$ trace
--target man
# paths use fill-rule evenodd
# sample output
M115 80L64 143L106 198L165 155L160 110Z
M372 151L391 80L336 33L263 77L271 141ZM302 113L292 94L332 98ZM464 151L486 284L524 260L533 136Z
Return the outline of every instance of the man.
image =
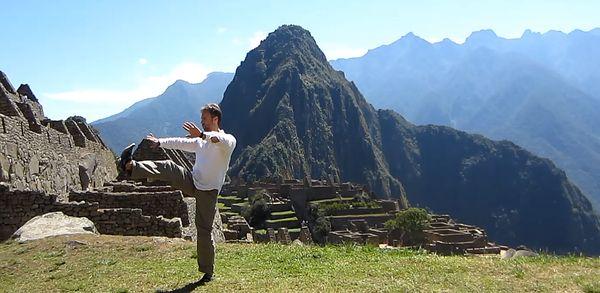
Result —
M201 124L204 131L201 131L193 122L185 122L182 127L190 134L185 138L156 138L151 133L145 138L151 142L151 148L161 147L171 149L176 149L196 153L195 163L191 173L171 160L153 161L132 161L132 152L134 144L127 147L121 155L120 167L130 179L140 179L144 178L161 180L182 191L185 195L196 198L196 211L195 222L197 230L197 251L198 271L205 273L200 280L201 284L212 280L214 270L215 250L214 238L212 240L212 227L216 210L217 196L224 182L231 155L236 145L236 139L230 134L225 133L220 127L222 115L220 108L217 104L212 103L204 106L201 110Z

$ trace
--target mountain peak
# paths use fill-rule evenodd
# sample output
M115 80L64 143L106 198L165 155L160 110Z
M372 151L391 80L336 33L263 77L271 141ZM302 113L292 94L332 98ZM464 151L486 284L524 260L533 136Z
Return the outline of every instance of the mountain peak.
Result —
M265 38L257 48L278 44L281 45L286 45L290 44L295 45L308 44L316 46L316 42L312 36L309 31L297 25L282 25L272 32Z
M272 65L279 64L278 61L284 61L288 59L292 56L297 56L292 60L305 60L308 58L316 58L319 62L328 63L324 54L319 48L309 31L297 25L282 25L272 32L254 49L249 52L245 61L257 61L257 59L262 59L264 64L271 63ZM305 56L306 58L299 58L299 56Z
M472 32L470 36L466 39L465 44L478 45L483 45L488 44L497 40L499 38L498 37L494 31L490 29L484 29L486 30L481 30L473 32Z
M182 79L178 79L171 85L187 85L191 84L189 82Z
M437 46L445 48L455 48L461 46L448 38L444 38L443 40L433 44L436 46Z
M403 38L411 39L415 38L419 38L412 32L407 33L405 36L401 37Z
M402 45L407 44L411 45L430 44L429 42L422 38L416 35L413 32L409 32L391 45Z
M312 39L312 37L309 31L305 29L298 25L288 24L290 25L282 25L275 30L276 31L271 32L267 38L272 37L285 37L283 36L292 37L307 38Z
M522 39L534 37L540 37L542 34L538 32L533 32L532 30L528 29L526 29L523 33L521 37Z

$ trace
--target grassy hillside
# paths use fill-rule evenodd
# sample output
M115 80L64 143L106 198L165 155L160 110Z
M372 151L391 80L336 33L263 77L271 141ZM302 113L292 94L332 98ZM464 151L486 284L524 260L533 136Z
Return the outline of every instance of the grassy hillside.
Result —
M219 244L218 248L216 280L196 289L214 292L241 291L308 291L312 292L335 291L423 291L485 291L504 292L543 291L579 291L598 292L600 288L600 258L544 256L506 261L495 257L445 257L405 250L384 250L374 247L348 246L287 246L275 244ZM193 242L166 238L80 235L76 236L50 238L25 244L11 242L0 244L0 292L39 292L72 291L95 292L150 292L194 287L192 283L198 279L195 261L195 246ZM73 243L73 239L83 244Z

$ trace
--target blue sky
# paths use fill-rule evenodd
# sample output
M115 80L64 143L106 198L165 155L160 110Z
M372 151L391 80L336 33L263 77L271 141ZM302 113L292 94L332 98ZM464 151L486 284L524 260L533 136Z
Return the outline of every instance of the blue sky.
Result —
M5 1L1 4L0 21L2 43L0 47L0 69L7 74L15 86L28 82L41 101L47 116L53 119L62 119L75 114L82 115L91 121L117 113L138 100L158 95L177 78L199 83L210 71L234 71L249 50L270 32L283 24L298 24L309 30L329 59L360 56L369 49L392 42L411 31L432 43L447 37L460 43L473 31L491 28L500 36L510 38L519 37L526 28L540 33L552 30L571 31L575 29L589 30L600 26L600 1L466 1L462 0L448 1L225 1L54 1Z

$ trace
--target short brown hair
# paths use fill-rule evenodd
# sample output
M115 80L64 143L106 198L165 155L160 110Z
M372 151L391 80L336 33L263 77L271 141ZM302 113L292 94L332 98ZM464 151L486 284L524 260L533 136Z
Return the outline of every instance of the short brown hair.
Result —
M207 104L201 108L201 112L206 111L208 111L212 118L213 117L218 117L218 121L219 127L221 122L222 117L222 113L220 108L218 104L214 103L210 103L208 104Z

